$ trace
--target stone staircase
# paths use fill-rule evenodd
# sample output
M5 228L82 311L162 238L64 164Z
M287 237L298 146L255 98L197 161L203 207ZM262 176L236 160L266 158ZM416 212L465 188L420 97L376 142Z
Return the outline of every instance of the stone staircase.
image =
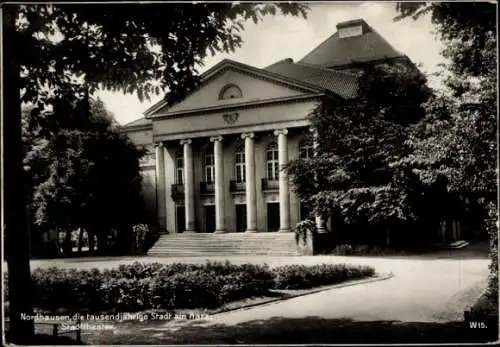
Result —
M278 232L248 233L241 233L226 233L222 234L202 233L190 233L168 234L161 235L159 239L152 248L148 251L148 255L162 257L179 257L245 255L259 255L290 256L299 255L296 244L294 232L282 233Z

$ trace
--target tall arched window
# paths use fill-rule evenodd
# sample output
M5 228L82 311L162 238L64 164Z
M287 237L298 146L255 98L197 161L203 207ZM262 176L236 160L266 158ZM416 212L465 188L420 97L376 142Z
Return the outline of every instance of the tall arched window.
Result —
M210 183L208 184L214 183L215 179L215 160L213 151L209 151L205 152L203 161L204 167L204 172L205 182Z
M270 180L278 180L279 178L279 157L278 150L277 146L275 142L272 142L268 147L266 153L266 165L267 179Z
M184 162L182 153L178 152L177 154L176 152L175 165L175 180L176 184L184 184Z
M312 158L314 155L314 148L311 142L307 140L303 140L305 141L300 142L299 147L299 153L300 159L305 159Z
M230 85L227 85L223 88L222 89L219 94L219 98L220 100L225 99L242 98L242 93L241 89L237 86L233 84L228 84Z
M244 147L239 145L236 149L235 154L235 174L236 182L245 182L246 179L245 174L245 158Z

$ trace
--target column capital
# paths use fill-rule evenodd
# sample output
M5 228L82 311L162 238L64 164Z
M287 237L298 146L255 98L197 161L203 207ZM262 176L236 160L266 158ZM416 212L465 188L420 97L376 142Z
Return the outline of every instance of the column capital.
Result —
M255 133L253 132L245 132L247 133L242 133L241 136L242 139L250 138L254 138L255 137Z
M219 135L220 136L214 136L210 137L210 142L222 141L223 139L223 137Z
M286 135L288 134L288 130L285 128L283 129L277 129L274 131L274 135L277 135L275 136L282 134L282 135Z
M192 140L191 139L182 139L181 141L180 139L180 144L183 145L188 144L186 145L190 145L192 142Z
M165 146L164 145L163 142L158 142L154 143L154 145L155 149L157 147L161 148Z

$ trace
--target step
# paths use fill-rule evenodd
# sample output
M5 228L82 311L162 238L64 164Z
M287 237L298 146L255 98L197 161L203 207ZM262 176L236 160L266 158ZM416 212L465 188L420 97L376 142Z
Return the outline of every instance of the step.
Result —
M221 256L234 255L298 255L294 233L266 232L268 233L225 233L221 234L205 233L193 233L167 234L161 235L159 239L149 251L148 255L165 256L208 256L221 255Z

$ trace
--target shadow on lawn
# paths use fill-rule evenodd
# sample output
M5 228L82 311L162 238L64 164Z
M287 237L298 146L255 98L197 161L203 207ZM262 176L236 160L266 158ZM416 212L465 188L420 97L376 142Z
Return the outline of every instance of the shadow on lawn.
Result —
M104 332L84 340L89 344L260 344L279 344L360 343L437 343L484 342L497 340L498 334L498 326L485 329L471 329L462 322L444 323L407 323L388 321L356 322L348 319L326 319L315 317L310 317L293 319L276 317L268 320L257 320L234 325L203 325L207 322L200 321L184 326L176 331L168 330L149 330L114 332Z

